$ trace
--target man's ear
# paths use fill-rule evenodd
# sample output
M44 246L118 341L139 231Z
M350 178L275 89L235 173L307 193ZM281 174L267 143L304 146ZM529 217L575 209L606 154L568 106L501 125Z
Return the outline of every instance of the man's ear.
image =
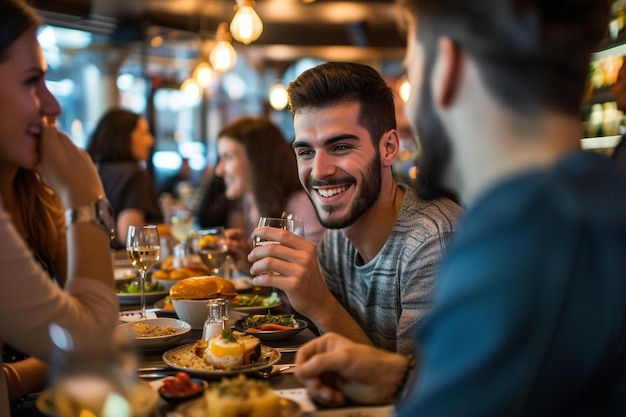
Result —
M439 106L446 107L451 104L458 90L463 64L463 55L462 51L456 42L447 37L443 37L439 39L438 46L437 62L435 64L433 75L433 91L435 103Z
M398 156L400 145L399 141L400 141L398 132L394 129L391 129L383 134L383 136L381 139L379 147L380 147L381 163L382 167L387 167L392 166Z

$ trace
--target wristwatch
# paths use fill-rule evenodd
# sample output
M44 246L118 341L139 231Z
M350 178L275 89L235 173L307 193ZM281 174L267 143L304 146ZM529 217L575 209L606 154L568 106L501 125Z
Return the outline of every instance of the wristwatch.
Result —
M66 223L67 227L78 222L91 222L97 225L107 232L111 239L111 240L115 238L115 221L113 209L107 199L103 197L101 197L93 203L69 209L66 212Z

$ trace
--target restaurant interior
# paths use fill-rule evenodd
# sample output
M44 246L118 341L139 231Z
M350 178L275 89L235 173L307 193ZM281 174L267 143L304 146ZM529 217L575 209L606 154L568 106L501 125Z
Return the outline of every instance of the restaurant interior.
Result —
M49 67L48 84L64 109L58 123L81 147L85 145L100 116L110 107L121 106L147 117L155 138L155 145L150 167L158 184L179 170L183 159L188 159L196 185L214 167L216 159L215 136L223 125L241 115L262 115L270 117L282 130L286 138L293 139L292 117L286 109L285 86L304 70L324 61L350 61L368 64L378 69L398 93L407 87L402 68L405 40L398 27L394 0L337 1L325 0L210 0L32 0L32 4L47 23L40 36ZM397 173L407 181L416 174L413 162L417 148L401 110L402 102L398 101L398 117L403 139L403 151L396 166ZM243 36L232 31L239 10L253 10L258 28L256 33L242 24Z

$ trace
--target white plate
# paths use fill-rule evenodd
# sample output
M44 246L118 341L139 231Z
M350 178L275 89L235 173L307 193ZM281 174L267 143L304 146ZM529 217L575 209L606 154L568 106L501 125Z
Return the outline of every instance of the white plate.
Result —
M141 304L141 294L129 293L122 293L118 292L117 294L120 305L137 305ZM150 305L164 298L169 295L169 291L156 291L152 292L145 292L145 301L146 305Z
M131 332L134 337L136 348L142 350L148 350L161 349L173 346L179 344L191 330L191 326L184 321L172 318L156 318L154 319L146 319L122 324L116 327L116 333ZM165 336L147 337L138 337L134 335L132 328L136 323L143 323L155 326L167 326L175 328L176 332L170 335Z
M204 417L208 414L205 408L205 402L204 398L199 398L180 405L175 409L178 416L185 417ZM275 417L298 417L302 415L302 411L300 405L291 399L279 397L280 415Z
M195 344L188 344L169 350L163 354L163 361L169 366L175 369L185 371L195 376L204 377L217 377L255 372L266 368L278 362L282 355L275 349L267 346L261 345L261 356L260 360L252 364L244 365L229 369L215 369L211 370L187 367L176 364L171 357L175 354L191 350Z

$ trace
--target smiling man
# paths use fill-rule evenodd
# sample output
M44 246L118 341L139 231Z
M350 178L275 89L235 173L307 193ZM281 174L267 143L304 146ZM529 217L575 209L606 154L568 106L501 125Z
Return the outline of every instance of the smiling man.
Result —
M287 231L264 228L255 230L255 236L281 241L281 245L270 245L254 249L249 256L253 275L269 270L278 272L283 276L265 275L255 277L255 284L275 287L285 291L294 309L312 320L322 332L337 331L358 342L371 344L392 351L411 352L415 350L413 335L417 323L430 307L434 276L461 212L460 207L447 197L427 202L419 199L411 188L396 182L391 171L399 150L393 93L376 70L368 66L349 63L327 63L303 72L288 88L296 135L293 146L297 159L300 180L314 205L320 222L329 229L317 248Z

